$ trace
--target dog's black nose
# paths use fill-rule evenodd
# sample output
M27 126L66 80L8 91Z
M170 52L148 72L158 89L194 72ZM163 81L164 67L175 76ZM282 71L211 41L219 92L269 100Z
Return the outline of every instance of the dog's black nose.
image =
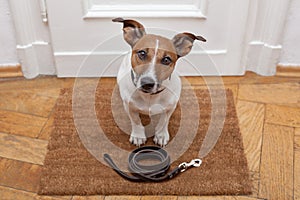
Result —
M141 81L141 86L143 90L148 91L149 91L154 88L155 84L155 82L152 78L146 77L144 78L142 78Z

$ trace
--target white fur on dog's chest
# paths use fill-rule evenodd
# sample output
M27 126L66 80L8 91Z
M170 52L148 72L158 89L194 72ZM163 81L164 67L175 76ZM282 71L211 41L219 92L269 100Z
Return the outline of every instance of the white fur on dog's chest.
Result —
M161 92L161 94L152 95L148 94L141 94L142 92L137 90L132 96L132 98L128 99L127 99L129 103L132 107L135 107L138 111L139 112L143 114L147 114L152 115L159 114L166 111L171 109L175 106L176 106L178 99L177 97L173 95L171 97L171 95L167 88L166 87L165 91Z

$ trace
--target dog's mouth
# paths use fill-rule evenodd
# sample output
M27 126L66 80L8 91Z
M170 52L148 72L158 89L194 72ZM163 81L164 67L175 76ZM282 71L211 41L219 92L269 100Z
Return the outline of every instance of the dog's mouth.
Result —
M137 88L144 93L151 93L152 91L153 90L148 90L141 87Z
M138 88L141 92L146 93L152 95L157 94L161 92L166 88L164 87L159 84L156 86L156 89L152 88L142 87L142 86Z

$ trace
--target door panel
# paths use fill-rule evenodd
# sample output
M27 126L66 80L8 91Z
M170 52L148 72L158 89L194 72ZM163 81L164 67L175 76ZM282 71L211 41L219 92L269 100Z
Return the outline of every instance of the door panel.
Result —
M241 59L244 46L244 36L248 13L248 6L249 0L240 1L236 0L191 0L185 1L169 0L151 1L151 6L145 2L134 0L125 1L117 0L47 0L48 16L54 54L58 76L62 77L69 76L115 76L118 70L123 55L130 51L130 47L126 44L122 38L121 24L111 22L111 19L116 17L133 18L139 21L145 26L148 33L154 33L163 35L172 38L176 33L186 31L201 35L207 39L206 43L195 42L192 52L177 64L177 69L181 75L239 75L243 74L245 70L241 65Z
M147 1L133 0L128 1L118 0L85 0L84 3L85 14L84 18L93 18L110 17L114 17L117 15L124 17L180 17L192 17L205 18L206 4L207 6L207 0L188 0L184 1L178 0L152 0L151 2Z

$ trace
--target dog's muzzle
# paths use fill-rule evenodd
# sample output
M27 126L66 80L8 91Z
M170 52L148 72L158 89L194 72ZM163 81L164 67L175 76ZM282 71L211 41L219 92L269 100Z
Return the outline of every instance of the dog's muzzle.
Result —
M151 79L153 78L147 77L145 77L141 79L141 85L140 89L144 92L147 93L151 93L151 92L154 88L156 85L155 80Z
M132 82L136 88L137 87L140 90L145 93L148 93L152 95L157 94L161 92L165 89L165 87L161 87L161 84L155 82L155 80L150 77L145 77L141 78L140 82L140 86L137 85L137 82L138 78L135 74L133 70L131 70L131 76Z

